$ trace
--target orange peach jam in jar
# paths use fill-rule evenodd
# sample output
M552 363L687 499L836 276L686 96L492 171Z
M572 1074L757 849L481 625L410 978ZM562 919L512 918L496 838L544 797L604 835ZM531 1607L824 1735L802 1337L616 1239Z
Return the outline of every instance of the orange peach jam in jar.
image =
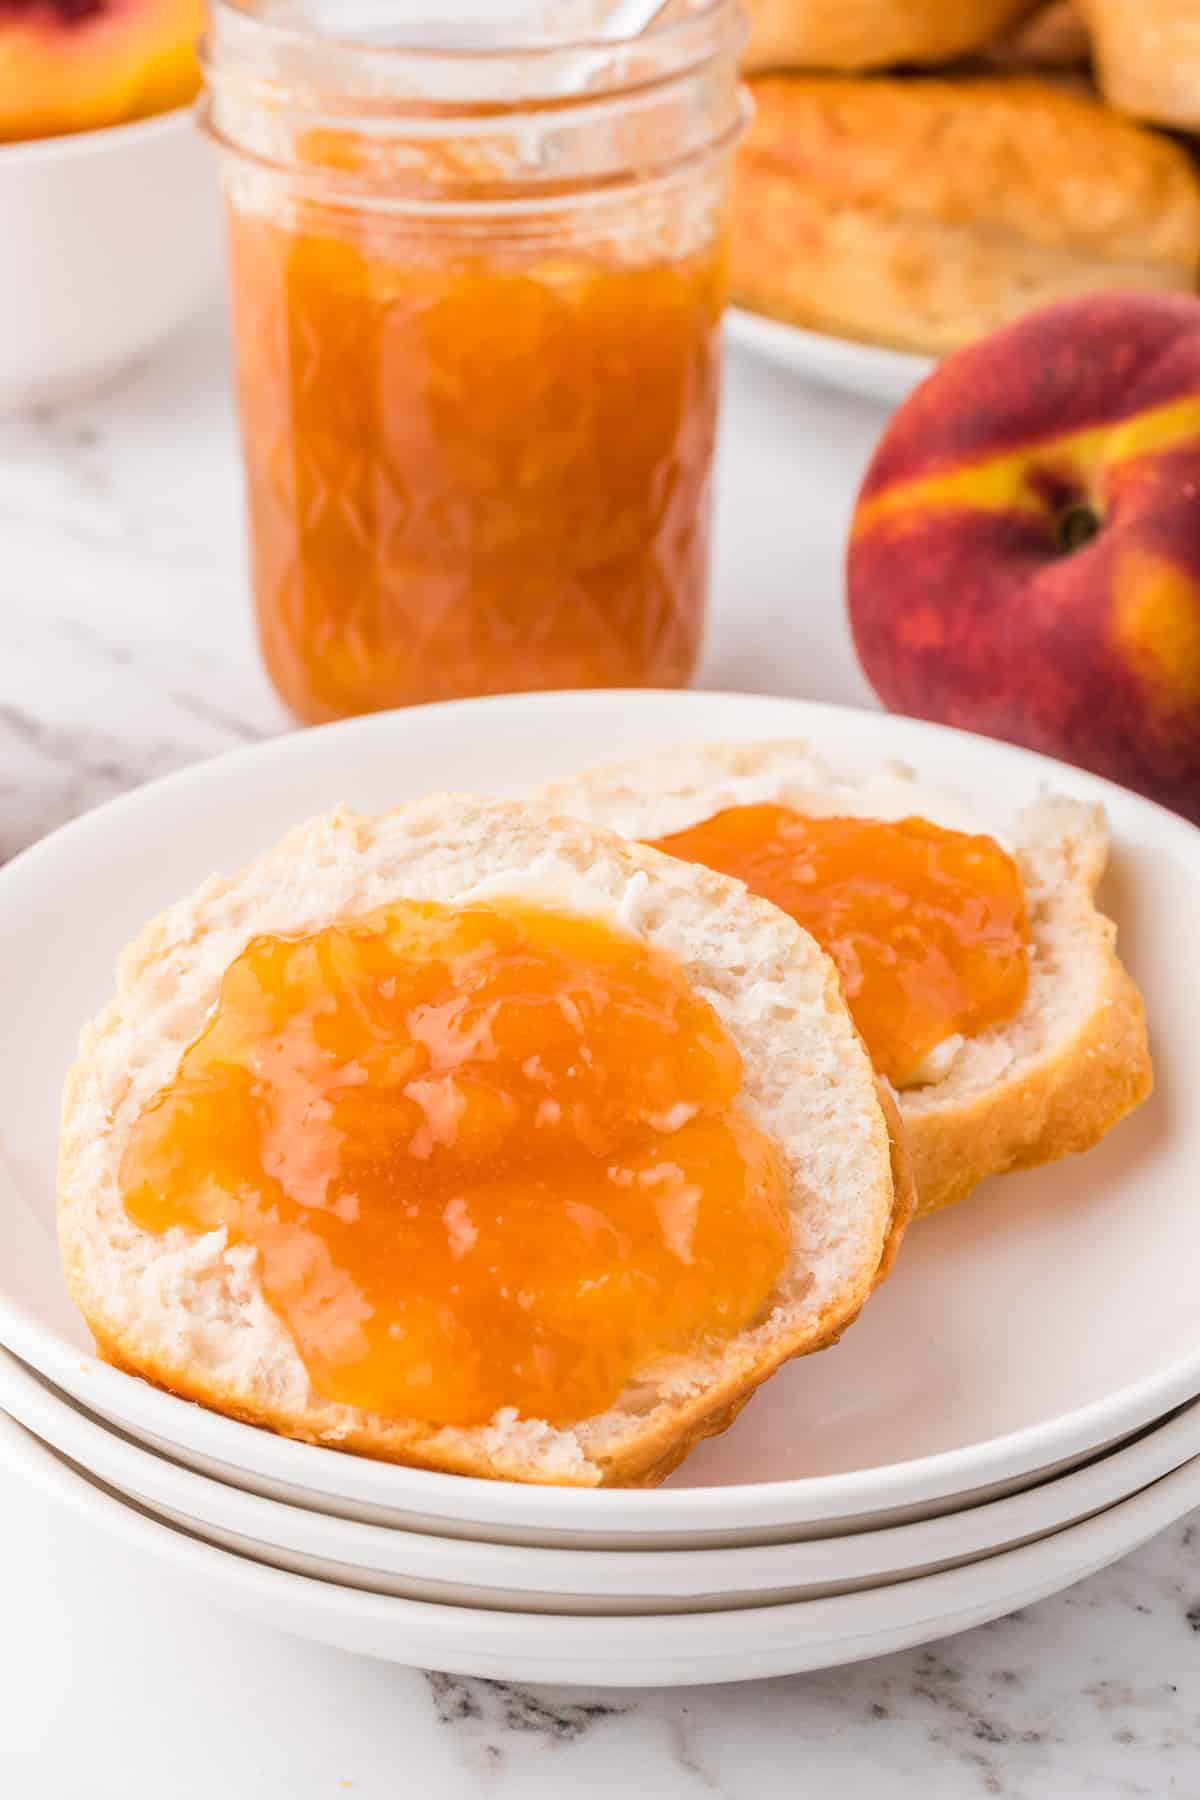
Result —
M417 702L516 690L684 684L697 659L706 601L711 473L719 387L726 175L744 111L735 65L743 27L737 0L679 0L644 37L621 45L600 38L606 6L565 1L505 28L494 12L450 47L448 24L396 26L408 9L376 3L334 9L312 0L214 0L207 54L207 128L224 149L234 328L259 632L268 668L286 705L307 722Z

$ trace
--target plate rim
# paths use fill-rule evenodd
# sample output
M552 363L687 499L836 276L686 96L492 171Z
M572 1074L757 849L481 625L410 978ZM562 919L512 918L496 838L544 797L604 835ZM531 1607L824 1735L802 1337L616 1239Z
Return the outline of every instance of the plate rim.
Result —
M878 1653L871 1647L891 1629L916 1631L915 1641L928 1641L1014 1609L1071 1584L1135 1549L1193 1509L1200 1496L1200 1467L1190 1464L1114 1507L1035 1542L949 1570L857 1593L706 1613L619 1615L574 1615L504 1612L375 1594L271 1567L186 1534L117 1498L12 1421L0 1414L0 1464L128 1545L159 1558L214 1596L256 1597L255 1616L295 1632L295 1614L304 1611L311 1636L323 1625L348 1615L365 1626L423 1629L435 1640L421 1651L519 1663L553 1655L559 1681L592 1682L597 1655L611 1657L619 1685L662 1685L663 1681L739 1679L772 1672L766 1659L822 1647L843 1661ZM799 1641L763 1648L762 1639L791 1627ZM688 1665L696 1675L663 1675L666 1663ZM881 1624L880 1614L907 1615L889 1627ZM278 1602L281 1618L263 1610L263 1602ZM700 1646L701 1637L717 1638L716 1645ZM514 1649L514 1634L526 1641Z
M1200 1400L1152 1426L1133 1440L1075 1470L981 1507L829 1538L747 1545L623 1550L467 1541L331 1515L221 1483L113 1430L0 1349L0 1409L56 1452L133 1504L187 1515L198 1536L208 1527L365 1572L423 1580L450 1581L481 1593L507 1591L584 1600L621 1588L627 1596L662 1600L854 1582L916 1578L944 1560L973 1560L1067 1528L1126 1500L1191 1462L1200 1466ZM968 1545L936 1542L963 1517L985 1530ZM1071 1487L1073 1512L1049 1517L1041 1510L1049 1489L1062 1490ZM852 1546L866 1553L857 1567L830 1569L827 1559ZM112 1450L93 1461L89 1452L100 1438L111 1438ZM390 1565L386 1553L400 1546L415 1553ZM217 1495L227 1495L233 1516L222 1515ZM821 1564L797 1576L797 1563ZM584 1567L589 1570L587 1583L576 1586ZM54 1420L61 1417L67 1427L60 1436ZM290 1537L273 1535L281 1523ZM315 1528L316 1541L300 1541Z

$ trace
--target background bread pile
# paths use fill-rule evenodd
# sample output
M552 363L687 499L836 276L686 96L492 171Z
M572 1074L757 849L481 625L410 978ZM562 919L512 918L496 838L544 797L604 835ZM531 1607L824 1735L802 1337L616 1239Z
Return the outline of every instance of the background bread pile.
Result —
M1200 173L1192 131L1200 132L1200 8L1181 0L846 0L750 0L752 31L744 58L757 113L737 160L731 255L733 299L756 311L832 334L939 356L1037 306L1096 288L1195 291L1200 271Z

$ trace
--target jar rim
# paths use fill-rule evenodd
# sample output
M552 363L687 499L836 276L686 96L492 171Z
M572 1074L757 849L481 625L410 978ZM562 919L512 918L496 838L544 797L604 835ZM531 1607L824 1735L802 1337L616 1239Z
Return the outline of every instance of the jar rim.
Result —
M635 37L607 38L591 33L559 39L528 39L499 44L447 43L418 39L396 42L342 35L268 16L258 0L208 0L208 29L202 48L207 70L224 63L226 50L239 62L248 62L259 80L270 85L273 57L294 70L294 59L320 58L318 74L346 96L387 98L389 90L377 91L380 80L407 75L408 79L394 94L435 108L444 97L436 92L441 78L449 78L453 88L447 103L460 108L493 105L572 105L607 98L646 84L680 78L724 52L738 50L749 31L742 0L689 0L686 12L659 17ZM587 69L586 87L574 89L560 78L573 67ZM424 94L414 78L422 72L430 77ZM479 76L478 91L471 91L470 75ZM363 91L358 89L354 76L363 76Z
M674 170L693 166L707 154L727 154L745 122L745 97L738 80L737 57L746 18L740 0L698 0L656 38L614 41L602 71L575 45L539 66L533 86L521 51L488 58L486 80L477 79L480 62L443 52L434 78L427 55L357 47L346 55L316 35L283 42L242 27L252 0L214 0L203 61L209 90L201 118L206 130L226 151L320 195L395 210L431 202L454 208L518 208L573 201L583 193L651 187ZM581 90L573 82L582 67L590 79Z
M263 175L284 179L292 192L331 209L345 208L357 213L426 221L442 231L453 221L468 229L505 220L523 236L542 233L551 238L562 228L555 218L566 211L579 220L581 205L624 202L632 192L645 199L697 181L708 168L724 164L745 131L750 117L750 104L743 99L737 115L720 136L699 147L651 168L621 172L587 184L583 192L578 181L492 188L488 193L436 195L426 190L392 191L349 185L345 179L281 162L226 137L214 122L210 103L202 102L196 118L200 129L224 155L256 166Z
M409 42L389 43L290 26L285 22L271 20L253 10L252 0L208 0L210 13L232 13L264 33L309 43L315 39L334 48L361 51L372 55L470 61L489 61L514 57L550 57L577 52L612 53L638 41L632 38L612 38L593 33L550 40L534 38L495 45L443 45L417 38ZM741 11L741 0L696 0L693 11L673 16L658 15L637 37L644 45L661 42L701 22Z

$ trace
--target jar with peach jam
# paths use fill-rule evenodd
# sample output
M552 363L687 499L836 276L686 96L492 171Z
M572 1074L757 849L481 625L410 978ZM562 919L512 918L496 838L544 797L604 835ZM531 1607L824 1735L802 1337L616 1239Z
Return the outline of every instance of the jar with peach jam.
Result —
M234 326L258 620L266 662L284 702L306 722L423 701L517 690L684 684L697 658L705 608L724 267L722 226L729 160L744 117L735 64L744 26L737 0L675 0L642 37L617 44L598 35L612 2L563 0L508 28L522 42L497 48L496 8L451 47L447 23L422 31L404 4L321 5L321 0L212 0L206 124L224 151Z

